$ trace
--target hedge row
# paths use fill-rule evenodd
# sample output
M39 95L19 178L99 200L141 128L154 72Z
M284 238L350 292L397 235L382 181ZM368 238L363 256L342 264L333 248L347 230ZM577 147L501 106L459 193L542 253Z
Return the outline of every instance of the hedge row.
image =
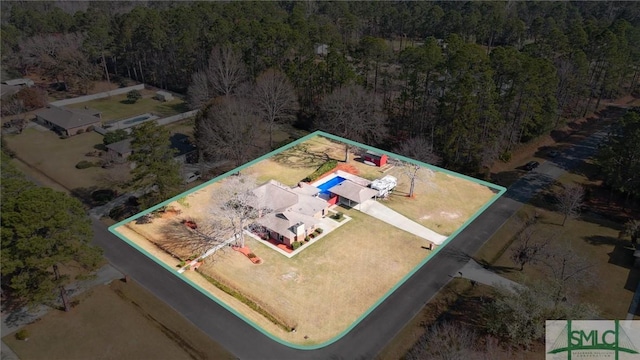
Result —
M269 320L286 331L291 331L292 327L287 325L284 321L282 321L273 315L265 309L252 300L248 298L240 292L213 278L198 271L198 273L202 276L209 282L224 292L232 296Z
M85 169L90 167L97 166L97 165L93 163L88 161L83 160L78 163L77 163L75 167L78 169Z
M336 160L329 160L322 165L315 171L304 179L302 180L305 182L310 182L314 181L320 177L321 176L337 167L338 161Z

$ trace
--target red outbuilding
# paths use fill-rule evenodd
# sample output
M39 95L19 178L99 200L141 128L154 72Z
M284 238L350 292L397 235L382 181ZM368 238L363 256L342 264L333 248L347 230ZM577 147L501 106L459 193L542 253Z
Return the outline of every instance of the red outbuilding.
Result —
M379 167L380 167L384 166L387 162L388 158L388 156L384 154L381 155L370 151L367 151L364 156L364 159L365 163L368 162L374 164Z

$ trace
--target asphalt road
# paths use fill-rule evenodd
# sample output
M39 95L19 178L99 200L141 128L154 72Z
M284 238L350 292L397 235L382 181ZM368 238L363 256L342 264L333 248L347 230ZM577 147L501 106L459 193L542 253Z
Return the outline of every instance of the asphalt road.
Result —
M465 264L472 255L528 200L538 191L542 189L567 170L574 167L594 153L598 143L604 136L605 132L600 132L561 153L553 162L547 161L512 185L507 192L481 215L344 337L332 344L317 350L296 350L273 341L187 284L110 233L102 223L94 220L95 243L104 248L107 259L117 268L138 282L176 310L238 357L244 359L368 359L375 357L384 347Z

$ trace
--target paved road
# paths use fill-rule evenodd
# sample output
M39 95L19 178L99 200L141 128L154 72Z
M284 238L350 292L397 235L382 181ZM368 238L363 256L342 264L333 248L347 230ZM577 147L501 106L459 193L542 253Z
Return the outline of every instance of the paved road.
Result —
M94 220L95 242L105 249L105 255L116 268L129 275L192 322L241 359L372 359L398 333L451 278L451 274L457 274L475 252L528 200L538 191L546 186L568 169L572 168L595 152L597 143L606 135L602 132L588 138L561 154L554 163L546 162L537 169L522 178L505 194L456 237L350 332L337 342L317 350L295 350L275 342L206 297L110 233L104 225Z

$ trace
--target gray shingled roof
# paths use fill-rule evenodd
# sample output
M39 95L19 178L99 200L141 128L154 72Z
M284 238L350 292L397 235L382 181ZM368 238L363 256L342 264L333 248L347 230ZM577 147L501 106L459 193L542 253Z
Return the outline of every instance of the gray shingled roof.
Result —
M365 201L370 199L378 194L378 191L370 188L359 185L349 180L346 180L341 183L332 187L328 191L332 193L356 202L361 203Z
M298 195L292 192L283 185L272 180L253 190L253 192L257 198L257 203L252 206L257 208L268 208L277 211L282 211L298 202Z
M314 196L318 194L319 194L320 190L316 187L303 182L299 183L298 187L292 188L292 191L298 194L301 194L309 196Z
M288 238L291 238L296 235L292 230L293 226L301 222L305 224L305 229L310 229L320 223L320 220L313 217L305 215L288 210L280 213L270 213L257 220L259 224Z
M79 112L64 108L53 106L50 107L37 112L36 115L53 124L65 129L69 129L77 127L90 125L99 123L101 120L97 117L88 115L82 112Z
M120 141L106 145L107 148L115 151L120 154L124 154L132 152L131 151L131 143L132 139L125 139Z

